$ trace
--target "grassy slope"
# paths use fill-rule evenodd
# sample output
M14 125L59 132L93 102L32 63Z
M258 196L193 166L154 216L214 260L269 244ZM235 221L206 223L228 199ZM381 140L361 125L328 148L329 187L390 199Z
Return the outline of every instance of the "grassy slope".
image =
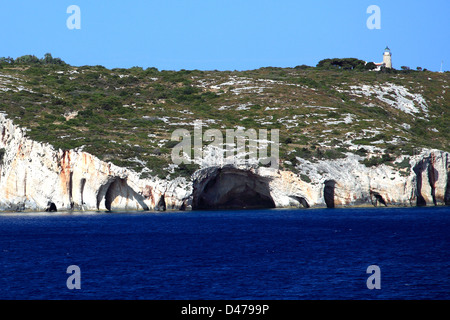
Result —
M365 145L376 146L386 157L379 162L388 162L393 156L412 153L415 147L427 147L450 151L449 73L416 72L391 74L387 73L285 68L265 68L247 71L159 71L152 68L145 70L138 68L109 70L100 66L17 66L0 68L0 109L18 124L29 129L28 135L37 141L48 142L58 148L66 149L80 147L106 161L131 168L139 172L145 167L151 168L151 174L166 175L165 168L171 163L170 154L173 143L169 141L173 130L184 127L193 132L193 119L209 120L208 128L231 129L241 126L247 128L280 128L281 155L284 168L292 169L296 156L312 159L342 157L352 144L363 147L357 153L366 155ZM387 83L403 86L410 92L424 96L429 110L428 115L422 112L413 115L400 111L372 96L352 95L350 86L372 85L386 85ZM194 168L186 166L174 174L188 174ZM351 122L344 123L350 116ZM387 94L386 99L394 99Z

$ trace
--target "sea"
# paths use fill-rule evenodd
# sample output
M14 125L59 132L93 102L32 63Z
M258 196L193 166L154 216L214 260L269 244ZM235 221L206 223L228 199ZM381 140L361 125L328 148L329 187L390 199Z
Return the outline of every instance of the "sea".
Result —
M148 212L100 212L0 213L0 300L265 300L446 300L450 298L450 206L402 208L284 209L221 211Z

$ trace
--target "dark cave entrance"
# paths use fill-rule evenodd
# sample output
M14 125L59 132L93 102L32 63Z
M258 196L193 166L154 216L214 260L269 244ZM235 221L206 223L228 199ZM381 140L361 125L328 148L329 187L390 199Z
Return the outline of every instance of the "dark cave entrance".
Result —
M275 204L271 196L267 180L251 172L232 168L222 168L217 170L215 175L213 175L206 181L194 184L193 210L206 210L210 209L221 210L258 209L275 208Z
M112 209L112 203L116 197L116 191L124 182L124 180L122 179L115 179L109 186L106 192L105 197L105 206L108 211L111 211Z
M387 207L387 204L383 197L377 192L373 191L370 191L371 199L372 203L376 208L378 205L378 203L380 203L385 206ZM373 195L373 199L372 197Z
M329 181L325 181L324 191L324 198L327 208L335 208L335 194L336 182L333 180L327 180Z
M45 211L48 212L57 212L57 208L55 204L56 203L50 202L48 202L47 207Z

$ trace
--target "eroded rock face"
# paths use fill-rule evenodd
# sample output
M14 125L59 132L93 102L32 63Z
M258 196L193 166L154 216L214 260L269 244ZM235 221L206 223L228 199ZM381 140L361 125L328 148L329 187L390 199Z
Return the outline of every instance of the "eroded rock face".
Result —
M386 205L391 206L444 205L448 181L448 174L450 170L449 153L438 150L425 150L420 154L408 157L411 169L402 173L397 169L391 166L384 165L368 168L359 162L359 156L349 154L347 158L330 161L320 161L314 163L301 159L298 168L302 173L307 174L312 181L311 188L316 191L313 195L312 204L319 205L324 204L328 207L336 207L360 205ZM317 190L323 190L321 195Z
M107 163L86 152L71 150L55 150L51 145L38 143L27 138L24 130L14 125L11 121L0 114L0 147L5 149L0 169L0 209L13 211L34 210L44 211L49 208L49 203L53 204L51 211L70 210L110 210L114 209L129 210L155 210L171 208L189 207L188 198L192 192L191 186L185 179L179 178L172 181L168 181L155 178L151 179L142 179L133 171Z
M231 166L210 166L195 172L192 181L181 178L166 180L156 178L142 179L133 171L102 161L88 153L75 150L56 150L50 145L35 142L27 138L24 129L17 127L0 112L0 149L4 149L0 163L0 210L16 211L33 210L39 211L86 210L174 210L201 209L276 208L295 207L299 208L368 205L383 206L450 205L450 168L449 153L437 150L425 150L420 154L408 157L411 169L402 174L395 168L384 165L368 168L360 163L361 158L352 154L343 159L312 162L299 158L298 173L262 167L256 168L239 168ZM302 175L309 176L308 182L301 180Z
M449 159L448 153L438 152L432 152L423 157L414 165L413 170L415 174L416 189L415 200L417 206L423 206L431 204L437 205L438 204L445 204L446 193L448 193Z
M309 175L311 182L302 181L301 176L288 171L282 171L264 167L248 169L210 167L200 170L194 175L193 190L193 208L224 208L228 206L241 208L252 207L252 201L258 202L262 207L271 208L271 204L263 199L271 198L276 208L295 207L299 208L320 207L330 208L362 205L387 206L445 205L450 203L449 173L450 169L449 153L437 150L425 150L420 154L409 158L411 169L408 173L401 174L398 170L390 166L384 165L368 168L359 162L360 158L355 155L349 155L344 159L321 161L313 163L300 159L299 171Z

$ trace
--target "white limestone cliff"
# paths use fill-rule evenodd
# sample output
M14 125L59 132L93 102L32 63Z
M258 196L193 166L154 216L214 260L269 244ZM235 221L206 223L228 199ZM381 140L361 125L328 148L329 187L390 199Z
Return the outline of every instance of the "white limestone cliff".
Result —
M191 192L190 187L186 180L180 178L170 182L156 178L150 179L142 179L133 171L100 160L96 157L88 153L75 150L56 150L50 145L36 142L26 137L25 130L15 125L1 113L0 116L0 148L5 150L0 166L0 210L46 210L52 202L57 210L108 210L113 208L129 210L155 210L167 208L180 208L187 205L186 200Z
M389 205L406 206L439 205L450 204L450 160L449 153L438 150L423 150L420 154L409 157L411 169L402 173L397 169L385 164L369 168L359 162L360 157L349 153L345 159L319 161L314 163L298 158L300 163L296 168L309 177L312 183L306 183L297 175L285 173L270 173L269 169L261 168L268 172L260 174L267 176L275 176L271 185L274 194L278 194L277 197L280 207L287 206L292 202L292 198L299 197L304 198L310 206L325 206L329 207L367 205Z
M448 153L438 150L423 150L421 154L408 157L412 169L402 173L398 169L384 165L368 168L359 162L360 158L352 153L343 159L312 162L299 158L298 170L301 174L264 167L243 169L230 166L209 166L195 172L192 181L181 178L166 180L157 178L143 179L134 171L105 162L90 154L79 150L56 150L50 145L36 142L26 137L26 130L15 125L0 112L0 149L4 149L4 154L0 158L0 210L12 211L37 210L171 210L246 207L331 207L365 205L392 205L405 206L450 204L450 161ZM304 175L308 176L310 181L301 180Z

